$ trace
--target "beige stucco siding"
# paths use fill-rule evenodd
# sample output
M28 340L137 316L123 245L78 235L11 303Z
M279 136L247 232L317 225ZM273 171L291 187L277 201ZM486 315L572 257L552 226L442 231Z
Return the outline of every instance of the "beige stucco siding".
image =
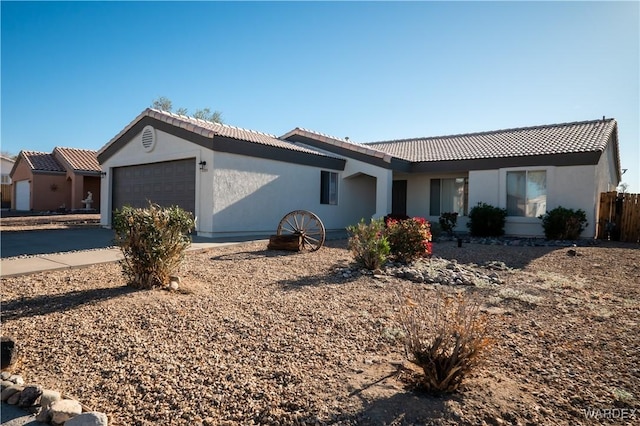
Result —
M348 185L344 185L340 179L341 171L326 169L328 171L337 172L339 177L338 192L338 205L320 204L320 190L321 168L300 165L233 154L215 152L211 175L213 182L213 195L211 215L213 236L225 234L235 235L250 234L275 234L279 221L289 212L295 210L309 210L319 216L327 229L339 229L347 225L341 214L341 206L350 195L346 192L351 190Z

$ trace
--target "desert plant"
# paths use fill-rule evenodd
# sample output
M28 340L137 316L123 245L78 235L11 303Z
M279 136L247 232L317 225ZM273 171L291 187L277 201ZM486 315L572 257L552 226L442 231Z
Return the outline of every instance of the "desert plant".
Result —
M113 228L115 232L115 241L123 253L123 258L120 262L123 272L130 286L138 288L153 288L168 285L170 276L174 274L182 261L186 250L191 245L191 239L189 233L195 226L193 215L176 206L164 208L150 202L148 208L135 208L128 206L114 212L113 223Z
M546 239L573 240L577 240L587 224L586 212L581 209L576 210L565 208L560 206L539 217L542 221L544 231Z
M442 292L437 292L435 296L417 293L400 300L399 318L405 337L405 349L409 360L422 368L424 374L419 385L426 391L433 393L451 392L456 391L462 382L480 363L494 341L489 337L488 324L485 316L481 315L478 302L472 300L460 293L453 295L446 295Z
M379 268L387 261L390 251L390 246L385 233L385 226L383 220L379 219L372 219L368 224L362 219L358 224L347 227L349 235L349 240L348 245L353 254L356 261L364 267L370 270L374 270Z
M420 216L403 220L388 219L386 222L387 226L387 235L390 245L392 255L399 261L408 263L423 257L430 256L432 252L432 248L430 227L430 223Z
M445 212L440 215L439 219L439 223L441 228L445 232L451 237L454 235L453 230L457 224L458 212Z
M503 235L506 221L507 210L492 206L485 203L477 203L479 204L471 209L468 216L469 220L467 226L470 230L470 234L473 236L484 237L497 237Z

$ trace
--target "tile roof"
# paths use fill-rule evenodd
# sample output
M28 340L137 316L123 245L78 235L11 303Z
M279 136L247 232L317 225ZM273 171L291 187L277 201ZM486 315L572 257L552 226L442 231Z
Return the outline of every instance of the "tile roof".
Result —
M24 159L32 170L43 171L65 172L64 168L56 159L53 154L49 153L40 152L32 151L22 151L21 154Z
M99 154L105 151L111 144L117 140L140 120L146 116L151 117L169 124L212 139L217 135L243 141L280 148L322 156L326 155L314 150L308 149L280 139L273 135L219 123L215 123L195 118L150 108L147 108L135 119L98 151Z
M477 133L374 142L365 144L371 147L385 152L395 157L413 162L433 162L438 161L533 156L555 154L579 153L604 151L610 137L617 125L615 119L597 120L508 129Z
M100 172L101 169L97 159L97 151L81 149L60 147L56 147L54 150L54 155L57 154L75 171L83 171Z
M333 137L325 134L302 128L297 127L279 138L285 140L296 135L305 137L323 142L335 146L375 157L380 158L387 162L391 162L391 155L388 153L378 149L362 144L354 143L342 138Z

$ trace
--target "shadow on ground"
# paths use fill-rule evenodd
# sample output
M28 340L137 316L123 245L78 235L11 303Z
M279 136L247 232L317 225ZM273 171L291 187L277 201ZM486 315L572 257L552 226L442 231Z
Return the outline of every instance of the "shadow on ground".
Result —
M2 303L2 310L0 317L2 321L11 320L66 311L74 309L84 305L122 296L139 290L127 286L111 287L79 291L74 291L58 295L44 295L26 298L13 299Z

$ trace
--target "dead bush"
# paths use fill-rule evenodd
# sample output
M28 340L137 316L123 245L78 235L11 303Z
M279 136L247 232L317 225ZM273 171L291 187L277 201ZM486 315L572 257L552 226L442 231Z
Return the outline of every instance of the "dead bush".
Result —
M422 368L424 375L419 387L430 393L456 392L462 382L479 363L491 344L486 317L479 310L479 303L461 293L453 295L438 291L434 293L417 293L399 298L400 308L399 319L405 334L405 347L408 359Z

